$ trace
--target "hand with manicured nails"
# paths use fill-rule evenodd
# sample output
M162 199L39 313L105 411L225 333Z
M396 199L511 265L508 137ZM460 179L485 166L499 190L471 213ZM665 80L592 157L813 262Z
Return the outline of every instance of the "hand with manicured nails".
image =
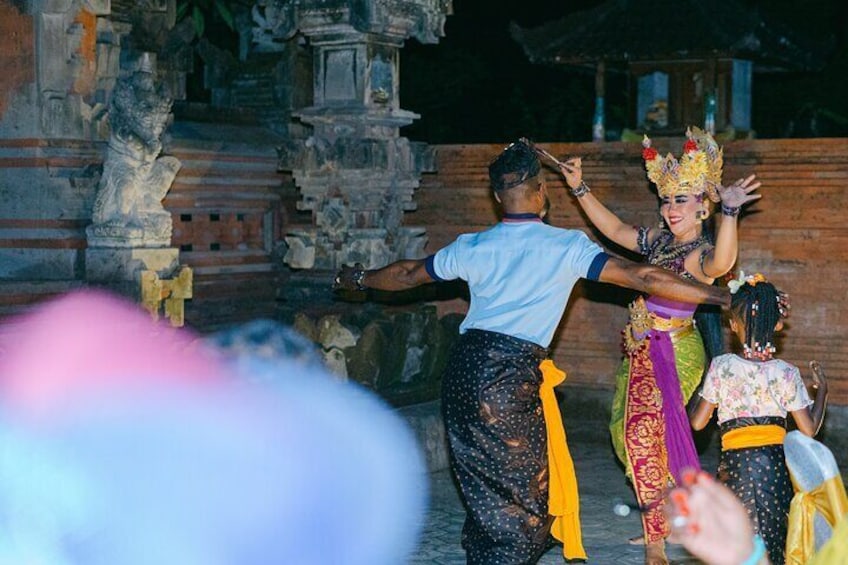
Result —
M745 508L733 492L704 472L699 473L689 470L683 474L681 486L671 491L667 501L666 512L672 525L673 535L694 555L709 565L738 565L745 562L754 550L753 529ZM759 563L768 563L766 558Z

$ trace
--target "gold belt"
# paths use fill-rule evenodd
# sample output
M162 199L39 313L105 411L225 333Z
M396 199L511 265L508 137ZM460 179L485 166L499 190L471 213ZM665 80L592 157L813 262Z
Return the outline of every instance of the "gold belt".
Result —
M625 346L628 352L634 351L644 343L645 336L652 330L667 332L671 341L675 343L691 334L695 330L692 317L682 318L663 318L648 310L644 298L640 296L629 305L630 320L625 330Z
M671 339L672 343L676 343L681 340L687 337L693 333L695 329L694 324L692 324L690 319L690 323L687 325L678 329L669 331L669 338Z

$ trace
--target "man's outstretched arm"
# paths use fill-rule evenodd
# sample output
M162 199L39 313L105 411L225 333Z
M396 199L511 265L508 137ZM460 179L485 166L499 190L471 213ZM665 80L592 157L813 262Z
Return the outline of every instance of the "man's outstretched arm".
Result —
M398 291L410 289L425 284L435 282L426 269L424 260L402 260L390 264L380 269L374 270L365 270L359 265L354 267L344 266L337 275L334 284L334 289L347 290L362 290L369 288L386 291Z
M688 281L673 273L655 266L636 263L621 259L610 257L604 266L597 280L633 289L652 295L682 302L700 304L715 304L724 307L730 307L731 295L727 289Z

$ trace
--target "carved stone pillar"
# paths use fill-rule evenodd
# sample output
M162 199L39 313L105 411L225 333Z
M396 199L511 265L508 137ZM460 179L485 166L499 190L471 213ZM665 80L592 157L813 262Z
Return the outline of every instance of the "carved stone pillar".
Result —
M424 228L403 226L403 212L416 209L413 195L422 171L433 170L432 149L399 136L399 128L409 124L419 116L399 108L399 49L408 37L434 44L443 33L444 22L451 9L451 0L302 0L298 2L267 0L258 2L256 41L267 42L269 37L286 40L299 32L308 39L313 50L313 104L295 115L314 129L307 141L293 141L280 149L280 169L291 170L303 197L297 207L313 212L313 228L287 234L288 249L284 261L296 269L334 270L344 264L360 262L371 269L400 258L421 258L426 240Z

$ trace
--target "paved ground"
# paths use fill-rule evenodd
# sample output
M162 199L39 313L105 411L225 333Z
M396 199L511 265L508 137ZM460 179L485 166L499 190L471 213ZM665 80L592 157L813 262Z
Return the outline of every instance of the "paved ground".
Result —
M644 555L643 548L629 545L626 540L641 533L640 521L635 511L626 517L617 516L612 510L616 502L635 503L634 498L606 438L602 422L590 422L579 428L579 424L570 425L565 418L570 448L576 465L581 499L581 518L584 542L590 564L643 564ZM465 563L464 553L460 545L460 533L465 514L449 472L439 471L431 475L431 504L420 546L410 563L417 565L459 565ZM668 546L667 550L671 563L676 565L701 563L689 555L681 546ZM702 453L702 460L705 470L714 471L718 455L713 441ZM546 553L538 563L544 565L564 563L560 545Z

